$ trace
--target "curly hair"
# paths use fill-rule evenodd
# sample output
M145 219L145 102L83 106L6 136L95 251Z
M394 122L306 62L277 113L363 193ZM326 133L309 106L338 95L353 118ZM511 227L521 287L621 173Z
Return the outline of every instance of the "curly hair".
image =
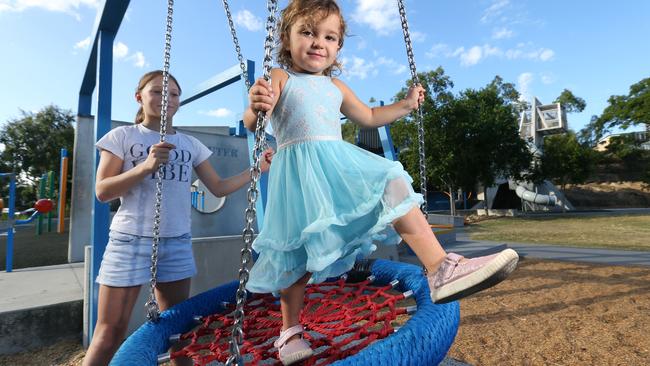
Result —
M293 64L289 47L291 27L301 18L306 18L306 24L312 26L318 23L332 14L338 15L340 20L340 26L339 49L343 46L345 36L347 36L347 27L340 8L335 0L292 0L286 8L282 10L279 28L279 43L277 49L277 63L284 67L290 68ZM327 76L332 76L340 74L342 67L341 63L336 58L333 64L324 70L323 74Z

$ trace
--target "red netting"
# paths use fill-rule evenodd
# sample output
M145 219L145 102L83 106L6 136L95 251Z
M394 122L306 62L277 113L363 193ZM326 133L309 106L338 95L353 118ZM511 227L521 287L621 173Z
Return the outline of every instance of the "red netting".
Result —
M357 283L346 283L343 278L337 281L307 286L305 304L301 317L301 323L306 329L304 336L310 343L315 352L313 357L303 362L302 365L324 365L357 353L372 342L386 337L395 331L395 321L398 315L405 314L411 310L403 300L409 296L393 290L396 283L380 286L374 286L367 280ZM247 364L282 365L277 359L277 351L273 346L273 342L280 333L281 319L279 300L271 295L254 295L245 306L244 334L246 339L240 350ZM231 313L235 306L229 303L225 312L204 317L200 326L181 336L181 341L191 342L182 349L171 354L171 358L191 357L196 365L204 365L215 361L225 363L229 356L228 349L233 320Z

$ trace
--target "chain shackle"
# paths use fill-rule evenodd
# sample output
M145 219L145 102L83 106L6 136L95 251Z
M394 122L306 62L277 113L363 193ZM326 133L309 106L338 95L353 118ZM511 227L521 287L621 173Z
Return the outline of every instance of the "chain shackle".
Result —
M420 208L424 215L427 216L427 187L426 164L424 137L423 113L421 105L416 114L416 119L418 134L418 148L419 162L420 188L424 201ZM414 85L420 84L419 78L416 69L411 39L403 0L397 0L406 49L407 56L413 84Z

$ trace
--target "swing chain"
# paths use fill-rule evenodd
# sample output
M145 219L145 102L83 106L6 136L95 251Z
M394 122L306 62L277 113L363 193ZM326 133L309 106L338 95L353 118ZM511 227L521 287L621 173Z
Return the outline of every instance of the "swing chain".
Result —
M242 78L245 83L247 91L250 89L251 85L250 81L247 76L247 69L241 50L235 28L234 24L230 10L227 0L222 0L224 9L226 14L233 42L235 48L242 73Z
M242 73L241 77L244 82L246 86L246 90L249 91L251 87L251 82L248 77L248 73L247 66L244 60L236 31L230 10L230 8L227 0L222 0L223 5L227 18L228 23L230 30L232 39ZM263 145L260 151L265 151L268 147L268 143L266 139L263 139Z
M150 290L149 299L145 306L147 313L147 319L154 322L158 321L160 313L158 304L155 297L156 280L157 276L158 249L160 238L160 230L161 214L163 177L165 170L164 164L158 165L155 198L154 220L152 246ZM173 0L168 0L165 39L163 73L162 105L161 110L160 133L160 142L164 142L166 136L167 120L169 75L173 16Z
M239 271L239 285L236 295L236 308L233 315L234 321L229 347L230 355L225 365L244 365L244 359L240 352L240 348L244 340L243 324L244 320L244 306L247 296L246 287L249 277L248 263L252 261L252 243L254 239L254 231L253 227L256 217L256 211L255 206L259 193L257 185L261 173L260 166L260 155L266 138L265 134L266 114L260 111L257 115L255 134L255 144L253 154L253 164L250 169L251 181L247 194L248 206L245 212L245 227L243 234L244 247L241 252L241 267ZM274 44L274 37L276 30L276 23L277 0L267 0L267 8L269 13L266 24L267 35L264 43L265 53L263 64L263 78L270 83L270 77L272 57L272 51Z
M422 107L420 106L417 111L416 118L418 134L419 149L418 147L419 159L420 188L424 201L420 208L424 215L427 216L427 182L426 169L425 146L424 137L423 114ZM406 48L407 56L411 73L413 84L414 85L420 84L419 78L417 74L413 51L404 4L403 0L397 0Z

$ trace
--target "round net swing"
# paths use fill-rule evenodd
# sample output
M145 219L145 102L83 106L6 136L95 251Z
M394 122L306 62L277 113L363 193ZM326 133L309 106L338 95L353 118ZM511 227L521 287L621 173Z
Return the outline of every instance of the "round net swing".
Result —
M307 329L305 335L315 352L313 356L300 364L306 365L434 365L442 361L454 340L459 324L459 306L457 302L436 305L431 302L428 284L419 266L382 260L362 264L363 271L355 270L340 278L307 287L305 304L300 323ZM154 292L156 276L157 233L154 229L150 299L147 305L149 322L143 325L124 342L112 360L111 365L153 365L177 358L191 358L196 365L228 364L280 365L273 343L280 332L281 322L279 300L269 295L251 296L244 290L248 277L247 264L252 260L251 245L253 238L254 206L257 195L256 185L259 177L259 157L265 141L264 114L258 113L249 198L239 279L193 297L159 314ZM267 0L269 9L265 46L264 77L269 82L271 52L275 22L276 0ZM398 0L409 60L414 83L417 79L402 0ZM173 0L168 0L168 10L164 75L168 74ZM420 169L423 195L426 199L426 189L422 124L420 112L418 122L420 149ZM250 86L226 1L223 0L245 82ZM182 342L183 348L171 354L162 354L176 341ZM159 182L156 206L156 222L159 221L159 207L162 196ZM161 112L161 141L165 135L165 114ZM404 325L399 327L407 314L412 315ZM166 97L161 110L166 111ZM167 81L164 77L165 90Z
M383 260L370 261L368 271L351 271L347 277L309 286L301 321L307 330L306 336L316 353L301 365L434 365L441 362L453 342L459 323L459 303L433 304L430 299L428 285L419 266ZM162 313L157 323L147 322L128 338L113 359L112 365L156 365L160 355L171 346L170 336L173 340L180 339L184 347L171 354L168 358L190 357L196 365L223 365L229 357L228 344L233 321L231 314L238 282L234 281L192 298ZM249 298L245 306L246 315L243 325L246 338L240 350L246 365L280 365L273 342L279 334L281 323L278 300L270 295ZM398 315L403 319L408 312L411 317L401 327L395 326ZM197 326L197 316L201 322Z

